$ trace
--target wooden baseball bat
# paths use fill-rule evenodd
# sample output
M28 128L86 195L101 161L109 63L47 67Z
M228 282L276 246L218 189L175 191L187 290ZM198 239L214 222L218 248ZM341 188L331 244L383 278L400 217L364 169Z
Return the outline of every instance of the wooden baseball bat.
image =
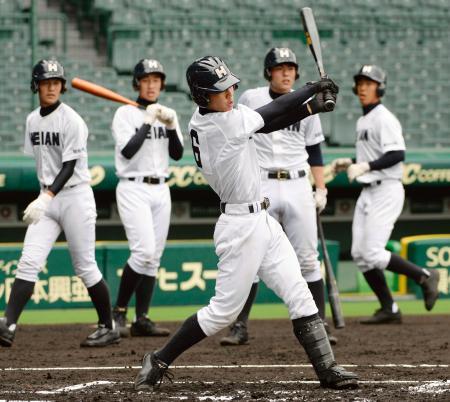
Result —
M323 259L326 273L326 284L330 306L331 308L333 321L335 328L339 329L345 327L345 323L339 297L339 293L335 277L332 266L327 249L325 241L324 233L321 220L317 210L317 224L319 236L322 248Z
M77 89L88 93L98 97L117 102L131 105L135 106L139 106L136 102L129 99L111 90L104 87L85 80L77 77L74 77L71 82L72 87Z
M305 7L300 10L300 15L302 22L306 38L306 42L310 49L317 66L321 78L328 78L324 68L323 63L320 39L314 16L311 8ZM331 96L324 92L325 102L325 109L329 111L333 110L335 106L335 103Z

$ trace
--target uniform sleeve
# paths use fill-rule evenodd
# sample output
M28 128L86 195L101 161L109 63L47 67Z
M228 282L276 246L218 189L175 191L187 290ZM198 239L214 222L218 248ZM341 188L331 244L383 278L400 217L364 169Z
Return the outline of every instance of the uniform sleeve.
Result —
M28 116L26 120L25 132L24 139L24 154L31 156L34 156L33 148L30 137L30 127L29 123L30 117Z
M264 121L261 115L244 105L238 105L238 108L232 110L232 111L224 113L220 116L225 120L222 129L226 137L230 139L237 138L247 141L251 135L264 126Z
M406 149L404 139L402 134L402 130L400 122L393 116L388 117L380 120L380 143L383 154L391 151L404 150Z
M322 129L321 122L320 118L318 114L307 117L303 121L305 140L305 145L308 146L315 145L324 141L325 140Z
M63 163L67 161L78 159L85 157L87 157L87 142L88 130L86 124L77 114L76 118L71 117L66 123L64 132L62 134L63 140L62 147L63 145L62 160Z
M129 141L136 133L136 129L134 125L127 117L126 108L122 107L116 110L113 120L112 125L112 134L116 144L121 151L126 145L127 145Z

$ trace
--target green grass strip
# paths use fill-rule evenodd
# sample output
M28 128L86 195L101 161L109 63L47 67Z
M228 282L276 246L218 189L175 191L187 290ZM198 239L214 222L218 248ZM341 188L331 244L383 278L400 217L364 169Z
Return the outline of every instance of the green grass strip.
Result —
M91 323L96 322L97 317L94 309L53 309L49 310L25 310L20 319L20 324L59 324L82 323ZM450 299L442 299L437 302L432 312L427 312L424 307L422 300L399 300L398 304L402 313L406 315L450 314ZM160 321L181 321L194 313L203 306L173 306L169 307L152 307L150 316L153 320ZM255 304L251 312L250 319L265 319L288 318L287 308L282 304ZM342 305L345 317L367 316L372 314L379 306L376 301L344 301ZM130 308L128 315L129 319L133 319L134 309ZM327 305L327 314L330 318L330 309Z

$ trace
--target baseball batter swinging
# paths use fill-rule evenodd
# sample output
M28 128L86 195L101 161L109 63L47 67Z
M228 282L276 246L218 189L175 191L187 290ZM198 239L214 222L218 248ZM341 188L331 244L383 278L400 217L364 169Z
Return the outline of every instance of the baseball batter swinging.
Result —
M353 92L357 95L362 106L363 114L358 120L356 126L356 161L349 158L340 158L332 161L332 167L335 172L346 171L350 182L356 180L364 186L356 204L352 227L352 256L382 306L371 317L360 322L364 324L401 323L401 313L388 288L384 274L385 269L408 276L421 286L426 309L431 311L439 295L438 289L439 273L435 270L429 271L418 266L385 249L396 221L402 211L405 195L402 183L403 163L406 149L400 122L380 101L386 90L386 73L377 65L363 65L354 78Z
M40 271L44 265L54 243L62 231L64 231L75 272L85 285L98 314L98 329L80 344L83 346L103 346L119 342L121 337L113 327L109 291L95 260L95 235L96 207L93 192L90 186L90 175L87 158L87 145L88 129L81 117L70 107L59 100L60 96L66 89L66 80L63 67L57 60L41 60L34 67L32 73L31 88L34 93L38 92L40 106L28 115L26 122L24 153L35 157L37 174L41 189L39 196L25 208L23 219L28 225L21 257L18 264L16 276L5 313L5 318L0 319L0 345L11 346L15 337L16 324L24 307L32 295Z
M254 138L289 126L312 114L324 111L323 90L328 89L336 96L338 89L332 81L327 79L282 96L254 111L243 104L234 108L233 95L239 80L219 57L208 56L197 60L189 66L186 75L192 97L198 106L191 119L189 127L195 161L198 167L210 185L220 198L221 214L215 228L214 237L216 253L219 258L215 295L208 305L187 319L171 339L158 351L146 354L143 359L143 365L135 380L136 390L148 389L160 383L164 377L170 376L169 365L183 352L206 337L213 335L234 321L243 307L256 274L284 301L288 308L295 334L308 355L323 387L338 388L357 387L357 376L337 365L321 319L311 294L301 272L296 254L279 223L266 212L270 201L262 197L260 173Z
M315 114L295 123L284 129L264 135L258 135L254 137L261 173L261 192L270 199L271 205L268 211L282 226L297 255L303 276L307 283L319 311L319 315L324 321L325 315L325 294L318 256L317 241L316 207L320 212L325 208L327 200L327 190L325 186L322 154L320 144L324 139L319 115ZM268 86L248 90L243 93L238 102L254 110L269 103L283 94L291 92L295 80L299 78L299 68L295 53L290 48L278 47L269 50L264 59L264 77L270 82ZM247 323L250 310L257 292L258 280L252 286L249 297L237 319L230 329L229 335L221 339L221 345L240 345L248 343ZM310 169L313 176L316 190L313 192L309 179ZM330 343L335 344L337 339L330 335Z
M123 270L116 305L113 312L115 322L122 336L127 336L126 317L127 307L132 294L136 295L136 315L130 329L131 336L169 336L169 330L157 326L147 315L161 258L168 234L171 210L171 199L169 187L166 182L169 175L169 156L177 161L183 154L183 139L175 111L158 103L158 98L165 85L165 75L163 67L159 61L154 59L142 59L135 65L133 77L133 88L140 93L136 101L141 107L126 105L118 108L113 119L112 132L115 142L115 161L116 171L119 181L116 191L117 206L129 243L131 254Z

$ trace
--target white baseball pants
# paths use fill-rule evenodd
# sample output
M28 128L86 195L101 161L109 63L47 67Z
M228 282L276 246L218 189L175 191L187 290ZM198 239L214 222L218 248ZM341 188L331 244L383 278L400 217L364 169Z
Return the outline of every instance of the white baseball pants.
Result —
M160 261L166 242L169 228L171 209L171 198L169 188L167 184L149 184L121 179L116 189L116 196L118 209L126 234L129 244L131 254L127 264L137 273L149 276L156 276Z
M219 258L215 295L210 301L209 305L198 311L197 315L200 326L207 336L213 335L233 322L242 310L256 274L284 301L288 308L290 318L294 319L315 314L318 310L306 283L302 276L297 257L290 243L278 222L264 210L260 212L237 215L221 214L215 228L214 239L216 251Z
M381 184L363 188L356 204L352 226L352 244L351 251L352 257L359 268L363 272L376 268L381 269L385 269L389 262L391 255L385 248L393 229L394 225L402 210L405 196L403 185L399 180L384 180Z
M64 231L76 275L80 277L87 288L94 286L103 278L95 259L95 235L96 207L93 192L89 184L85 183L72 188L63 189L55 196L44 216L35 224L29 225L25 236L24 245L18 267L16 278L36 283L40 271L44 266L53 245L62 231Z

